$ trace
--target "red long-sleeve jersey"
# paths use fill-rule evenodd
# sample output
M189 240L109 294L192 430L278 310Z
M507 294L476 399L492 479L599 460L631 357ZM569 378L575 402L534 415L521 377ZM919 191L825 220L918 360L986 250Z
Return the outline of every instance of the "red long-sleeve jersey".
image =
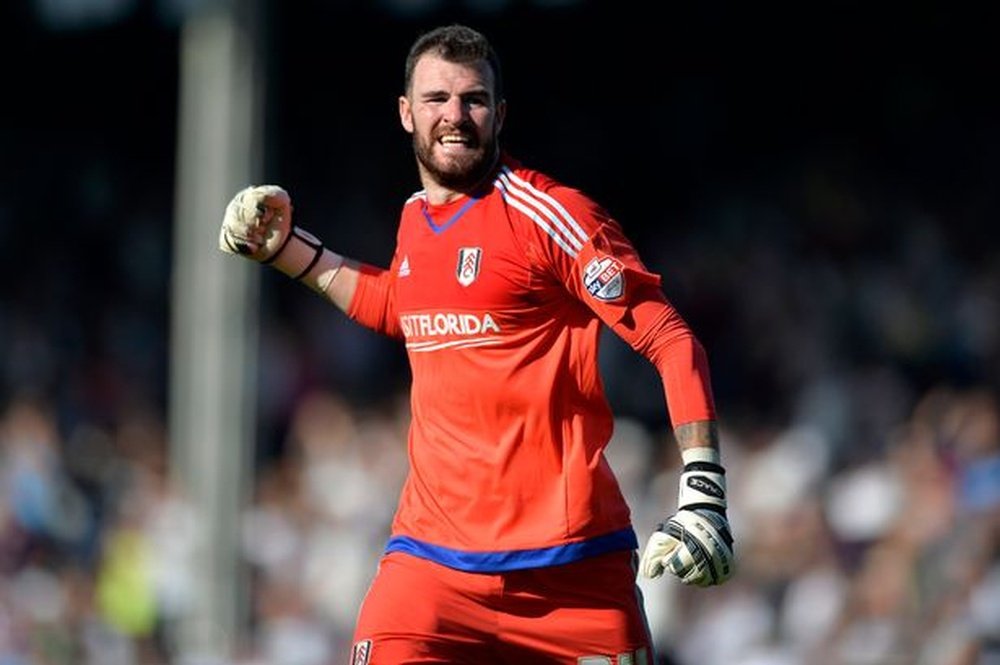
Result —
M347 315L381 333L404 338L412 371L412 417L408 445L410 470L400 498L386 551L405 551L462 570L492 572L563 563L610 551L638 547L627 505L603 453L612 433L613 417L603 391L598 362L598 341L602 321L654 364L662 378L673 425L715 417L707 364L702 346L662 292L659 277L648 271L617 223L587 196L505 156L489 191L438 206L429 204L423 191L412 195L403 207L394 257L389 271L365 266Z

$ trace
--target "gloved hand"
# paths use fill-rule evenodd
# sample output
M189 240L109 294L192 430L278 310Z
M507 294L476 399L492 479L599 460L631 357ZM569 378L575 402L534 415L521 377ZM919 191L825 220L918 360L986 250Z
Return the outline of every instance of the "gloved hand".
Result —
M725 472L719 463L718 451L706 447L683 451L685 465L680 481L677 512L665 522L659 524L647 542L640 561L640 571L646 578L657 578L667 569L687 585L710 586L723 583L732 576L735 566L732 534L726 516Z
M322 260L325 249L321 241L310 233L292 225L292 207L289 195L284 189L276 185L249 186L236 194L226 207L219 237L219 248L226 253L244 256L265 264L273 264L277 269L296 280L306 277ZM326 264L320 267L323 276L319 280L313 279L310 285L317 290L324 291L343 262L340 256L328 251Z
M219 239L219 247L223 252L241 255L262 262L273 260L290 238L292 209L290 199L286 191L277 185L249 186L236 194L226 207Z

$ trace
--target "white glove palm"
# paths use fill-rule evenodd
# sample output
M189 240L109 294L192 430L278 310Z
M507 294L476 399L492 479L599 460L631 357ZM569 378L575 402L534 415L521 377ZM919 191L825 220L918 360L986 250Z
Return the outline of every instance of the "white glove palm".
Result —
M269 262L277 256L291 236L291 217L292 209L289 196L283 188L275 185L249 186L237 193L227 206L219 236L219 247L223 252L245 256L260 262Z
M667 569L687 585L710 586L723 583L731 577L734 571L733 539L726 515L726 507L724 471L717 461L717 452L711 461L698 461L687 463L681 477L677 513L659 525L650 537L641 557L640 571L646 578L657 578Z

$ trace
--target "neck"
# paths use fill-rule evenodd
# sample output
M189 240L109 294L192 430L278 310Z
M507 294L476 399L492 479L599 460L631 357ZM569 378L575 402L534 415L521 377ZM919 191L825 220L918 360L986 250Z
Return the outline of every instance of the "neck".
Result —
M421 179L423 187L426 193L428 202L433 205L443 205L455 200L463 196L466 192L451 189L438 184L433 178L421 176Z

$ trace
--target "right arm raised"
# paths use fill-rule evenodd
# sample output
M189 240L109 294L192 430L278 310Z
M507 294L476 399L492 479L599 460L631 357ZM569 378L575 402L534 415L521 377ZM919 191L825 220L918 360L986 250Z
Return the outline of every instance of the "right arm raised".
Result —
M243 256L261 263L272 265L284 274L306 285L330 301L359 323L390 335L397 334L391 312L391 289L387 287L387 272L343 257L323 246L322 242L310 233L292 224L292 206L287 191L276 185L249 186L237 193L227 206L219 235L219 247L225 253ZM364 294L364 303L353 303L362 281Z

